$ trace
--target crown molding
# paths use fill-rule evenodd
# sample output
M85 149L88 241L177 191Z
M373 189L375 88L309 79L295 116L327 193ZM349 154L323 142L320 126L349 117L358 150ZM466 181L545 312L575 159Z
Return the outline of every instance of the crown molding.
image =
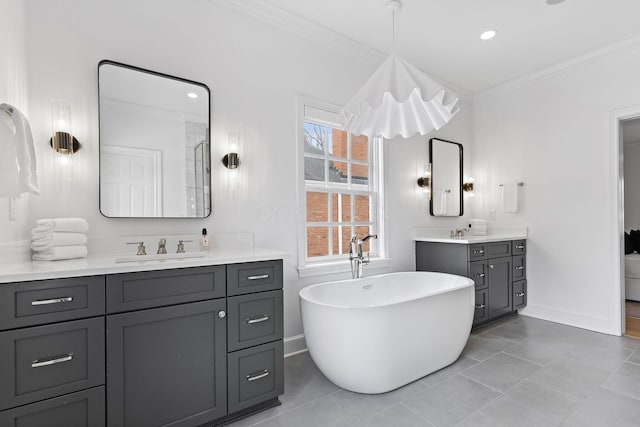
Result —
M259 20L266 22L283 29L297 33L315 42L322 44L327 47L344 53L351 56L360 61L378 66L387 58L387 54L356 41L328 28L262 0L209 0L210 2L236 11ZM463 96L471 96L473 92L450 82L438 76L427 73L437 81Z
M378 65L386 58L386 54L362 44L325 27L280 8L262 0L210 0L211 2L239 12L287 30L292 31L324 45L352 56L364 62Z
M629 39L606 46L586 53L558 63L533 73L520 77L516 78L489 88L476 92L477 95L489 93L495 90L518 90L559 76L601 61L635 50L640 49L640 36Z

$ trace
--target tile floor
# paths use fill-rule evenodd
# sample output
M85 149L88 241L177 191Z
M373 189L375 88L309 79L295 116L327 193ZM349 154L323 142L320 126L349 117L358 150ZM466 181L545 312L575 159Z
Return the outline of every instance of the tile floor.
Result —
M447 426L561 426L568 427L609 426L640 426L640 340L627 337L616 337L522 316L513 316L473 332L459 360L452 365L397 390L380 395L362 395L343 390L334 385L319 372L307 353L287 358L285 362L285 394L280 397L282 405L232 424L233 427L307 427L348 426L360 427Z

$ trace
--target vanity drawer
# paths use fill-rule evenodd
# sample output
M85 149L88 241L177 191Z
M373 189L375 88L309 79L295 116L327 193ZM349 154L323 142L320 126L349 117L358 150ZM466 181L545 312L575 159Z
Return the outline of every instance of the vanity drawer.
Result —
M486 288L485 290L475 291L475 309L473 323L474 324L480 323L488 319L488 291Z
M487 249L487 254L489 258L498 257L511 256L511 241L504 241L502 242L493 242L488 244Z
M487 244L473 244L468 246L468 257L469 261L482 260L487 259Z
M0 427L48 427L53 426L78 427L105 427L105 398L104 385L90 389L78 392L0 412Z
M469 277L474 280L476 289L482 289L487 287L486 273L487 265L487 261L476 261L469 263Z
M4 284L0 284L0 330L4 330L27 326L84 318L104 314L105 310L104 283L104 276L93 276L89 277L68 278Z
M512 241L512 255L521 255L526 253L526 240L514 240L516 241Z
M234 352L228 355L228 413L235 412L276 397L284 392L284 376L283 372L284 358L282 341L278 341Z
M276 340L283 338L283 322L282 315L283 311L282 290L278 290L232 297L228 298L227 303L228 327L228 350L232 351Z
M512 260L513 268L513 275L512 277L514 281L521 280L526 278L526 259L524 255L521 255L512 257L513 261Z
M226 270L224 265L217 266L201 267L143 272L108 275L106 281L106 289L107 313L114 313L169 305L223 297L225 296Z
M522 307L526 306L527 300L527 294L526 296L527 291L526 280L521 280L513 283L513 293L514 291L513 303L514 309L522 308Z
M247 263L231 264L227 266L227 295L231 296L263 291L281 289L283 285L283 264L282 260L273 260Z
M0 410L22 405L91 387L104 384L105 365L104 326L104 318L96 318L9 331L0 333Z

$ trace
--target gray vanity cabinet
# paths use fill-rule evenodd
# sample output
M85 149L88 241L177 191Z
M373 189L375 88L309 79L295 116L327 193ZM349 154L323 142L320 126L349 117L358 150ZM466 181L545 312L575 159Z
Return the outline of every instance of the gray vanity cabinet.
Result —
M526 305L526 240L521 240L468 244L456 243L430 242L416 241L416 270L443 272L465 276L475 280L475 309L473 325L478 326L500 317L507 315Z
M107 394L107 414L108 426L197 426L225 415L227 410L226 397L226 322L223 316L226 306L224 298L107 316L107 359L108 363Z

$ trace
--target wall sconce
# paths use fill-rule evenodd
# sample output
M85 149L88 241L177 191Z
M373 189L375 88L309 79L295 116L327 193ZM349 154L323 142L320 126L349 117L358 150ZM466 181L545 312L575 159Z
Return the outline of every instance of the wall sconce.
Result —
M425 192L429 192L431 183L431 167L428 163L425 167L424 175L417 178L417 183L418 187L422 188Z
M80 146L79 141L72 135L71 120L71 109L70 104L59 100L53 100L51 104L52 130L52 136L49 141L50 145L55 152L62 155L71 155L79 150Z
M465 181L462 186L463 191L472 195L474 194L474 178L469 178L466 183Z
M229 133L229 138L228 151L222 159L222 162L226 168L231 169L237 169L240 163L238 154L239 140L239 134L235 133Z

